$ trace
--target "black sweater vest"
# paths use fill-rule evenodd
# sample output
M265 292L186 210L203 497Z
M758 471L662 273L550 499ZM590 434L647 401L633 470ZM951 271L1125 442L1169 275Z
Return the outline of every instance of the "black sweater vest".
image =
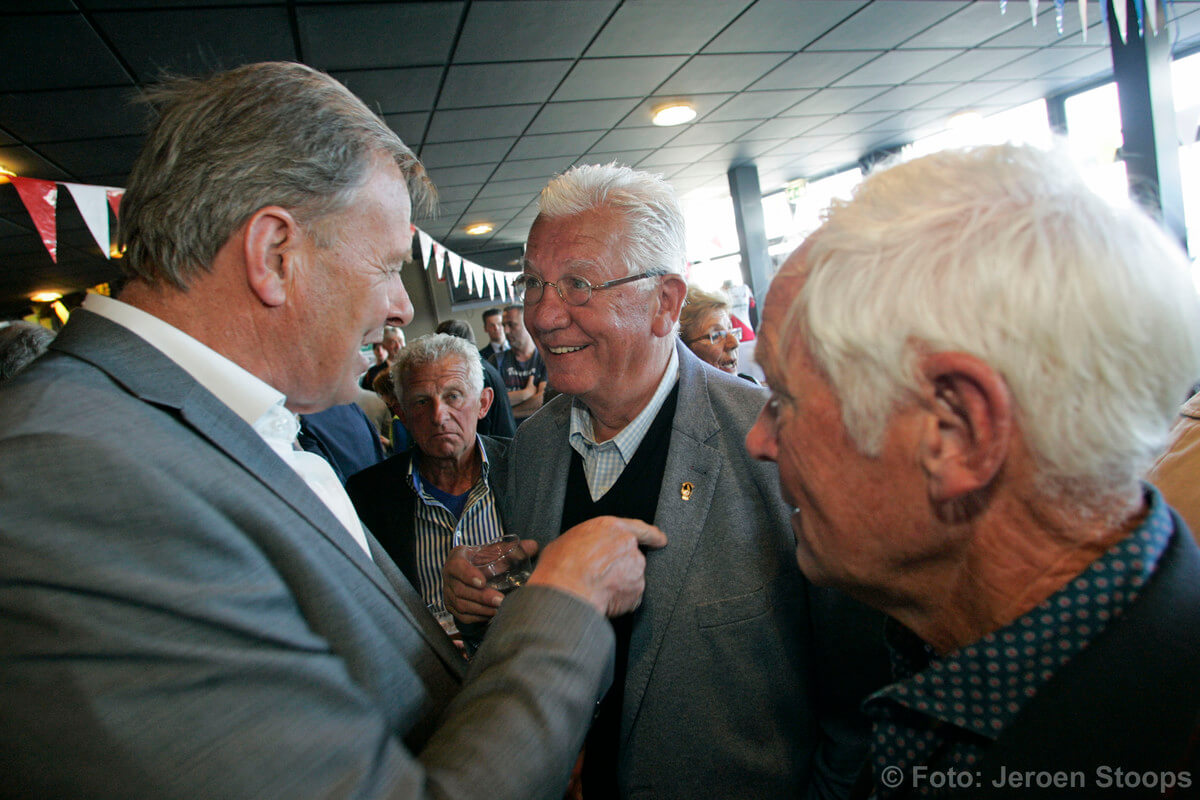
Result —
M678 389L677 383L666 399L632 458L610 490L597 501L592 500L588 489L581 456L573 450L566 488L561 526L561 533L578 523L600 516L609 515L639 519L649 524L653 523L666 464L671 431L677 403ZM622 707L631 633L636 612L612 620L616 641L616 652L613 684L600 703L586 741L582 779L584 796L593 800L617 797L617 765Z

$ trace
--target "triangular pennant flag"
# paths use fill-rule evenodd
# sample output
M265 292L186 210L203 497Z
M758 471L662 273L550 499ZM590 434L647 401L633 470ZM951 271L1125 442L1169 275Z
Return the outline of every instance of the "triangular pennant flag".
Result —
M1080 22L1083 42L1086 42L1088 35L1088 25L1087 0L1079 0L1078 4ZM1106 0L1102 0L1102 4L1108 1Z
M39 234L53 261L57 264L56 241L56 219L57 185L52 181L13 176L11 180L32 219Z
M1146 18L1154 35L1157 35L1158 31L1157 6L1157 0L1151 0L1146 3L1145 10Z
M463 269L469 291L474 295L477 291L477 270L475 265L471 262L464 259L463 264Z
M93 186L74 183L63 183L69 190L89 230L105 258L110 258L109 223L108 213L107 188L102 186Z
M1115 17L1122 42L1127 42L1127 14L1126 3L1121 0L1117 0L1112 6L1114 17Z
M498 299L502 297L501 284L502 282L500 273L497 270L492 272L494 293L493 296Z
M1061 36L1064 31L1064 14L1065 0L1054 0L1056 29L1058 35Z
M107 188L106 191L107 200L112 210L114 218L119 219L119 214L120 202L126 190L117 188Z
M1144 25L1143 21L1144 17L1144 0L1135 0L1135 11L1137 18L1139 36L1144 37Z
M462 274L463 262L461 257L454 253L450 253L449 267L454 286L459 286L462 279Z
M1033 27L1037 27L1037 22L1038 4L1039 0L1029 0L1029 4Z
M424 268L429 271L434 262L431 256L433 240L427 233L422 230L418 229L418 239L420 244L422 255L424 259Z

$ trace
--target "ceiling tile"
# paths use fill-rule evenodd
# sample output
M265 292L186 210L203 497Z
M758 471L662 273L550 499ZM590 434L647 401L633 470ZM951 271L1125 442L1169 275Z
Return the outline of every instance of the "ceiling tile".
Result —
M571 66L571 60L529 62L480 65L455 65L450 68L438 104L439 109L534 103L543 103Z
M330 73L350 89L372 109L381 114L427 110L433 107L437 87L442 71L439 67L367 70L348 72L336 72Z
M498 168L495 174L495 179L504 181L511 180L540 178L547 182L555 174L569 167L573 162L574 158L544 158L520 161L507 161Z
M408 2L374 5L299 5L295 9L305 61L324 70L412 66L443 63L448 56L462 11L462 2ZM259 34L251 28L250 33Z
M654 149L665 144L677 135L679 131L669 128L659 127L631 127L614 130L603 136L591 147L589 152L601 153L640 148Z
M815 42L807 50L814 51L856 49L889 49L895 47L905 40L927 29L956 11L966 7L967 3L938 0L915 0L911 2L898 3L874 2L862 9Z
M830 119L834 115L819 115L803 117L782 117L767 121L749 131L740 138L747 141L782 139L794 137L802 134L806 131Z
M4 67L2 71L4 88L11 91L110 84L132 84L130 78L96 33L80 16L38 15L9 20L0 27L0 52Z
M98 12L94 16L97 25L132 68L140 81L154 81L165 71L188 75L203 74L252 62L272 60L293 60L297 59L284 6L250 8L218 8L116 12Z
M431 170L441 167L452 167L476 164L496 164L503 159L516 140L514 136L467 141L432 144L426 144L420 148L419 156L422 162Z
M966 51L947 60L933 68L911 79L909 83L936 83L949 82L960 83L980 78L989 80L994 71L1029 54L1034 51L1027 48L980 48Z
M589 152L575 161L576 164L599 164L614 163L625 165L633 165L654 152L655 148L647 148L643 149L632 149L615 151Z
M92 88L76 90L60 90L0 95L0 125L26 143L32 143L139 134L143 132L145 110L131 107L132 90L127 88Z
M835 114L854 109L866 101L883 93L888 88L880 85L870 87L838 87L823 89L782 112L781 116L799 116Z
M812 88L823 88L860 67L880 54L876 51L845 51L826 53L798 53L748 88L755 90Z
M871 113L850 113L837 116L805 132L804 138L827 135L847 135L869 128L895 116L894 111L882 111Z
M699 161L716 148L712 145L700 145L696 146L672 147L663 147L638 162L638 168L655 171L665 166L683 164L693 164Z
M689 61L656 90L656 94L681 94L726 91L737 92L756 81L787 58L786 54L768 53L764 54L725 55L703 55L694 57Z
M535 103L508 106L492 106L468 109L439 110L434 113L427 138L428 142L446 142L480 138L521 135L541 106Z
M527 132L531 134L555 133L586 130L607 130L622 120L638 103L636 98L550 103L543 106Z
M938 50L909 50L888 52L838 81L838 86L892 85L902 83L948 60L955 55L956 51L945 49Z
M527 136L520 138L509 157L514 160L562 156L576 157L580 153L585 152L603 135L597 131Z
M588 50L588 57L653 55L666 54L691 54L696 52L748 5L750 0L660 0L652 3L640 2L623 4Z
M1028 12L1016 2L1002 15L999 2L974 2L967 5L929 28L906 40L899 46L907 48L973 47L1022 23L1028 24ZM1026 11L1022 20L1022 11Z
M796 156L810 154L832 145L845 139L845 135L806 136L808 135L788 141L771 149L763 155L767 157Z
M1077 48L1043 48L1003 66L988 72L988 80L1026 80L1036 78L1050 71L1057 70L1085 57L1086 53Z
M416 149L422 144L422 139L430 113L426 111L381 115L384 120L409 147Z
M564 3L553 0L493 0L472 4L455 52L455 63L526 60L530 58L543 59L577 59L618 3L613 0L594 0L584 3ZM501 30L506 33L502 37L496 34Z
M475 185L483 184L493 172L495 166L491 164L477 164L479 165L442 167L428 170L430 177L436 186Z
M703 50L707 53L754 52L792 52L802 49L868 3L837 0L759 0Z
M680 98L669 96L661 96L656 94L639 102L619 126L620 129L644 127L652 125L652 118L654 110L670 102L676 101ZM697 119L704 119L709 113L734 96L731 92L722 94L694 94L685 99L697 110Z
M467 211L469 215L506 211L513 212L504 218L507 219L536 199L536 195L521 195L517 196L499 197L478 199L471 203ZM497 213L497 218L501 216Z
M955 87L957 84L906 84L889 90L855 107L854 112L893 111L903 110L917 106Z
M745 92L735 96L730 100L703 118L703 122L768 119L784 111L804 99L812 95L815 91L808 89L794 90L765 91L757 92Z
M699 145L724 144L734 140L757 125L758 121L744 121L712 122L695 123L689 126L671 141L669 146L673 147Z
M39 146L40 152L79 180L89 181L98 176L110 174L114 172L127 173L141 149L143 136L129 136L71 142L47 143Z
M479 198L507 196L526 194L534 198L544 187L546 182L539 178L516 180L492 180L477 193Z
M972 83L961 85L939 95L926 104L931 108L961 108L972 107L983 102L989 97L1021 85L1018 81L991 81L983 82L977 81Z
M553 101L582 100L642 96L652 91L680 66L687 59L679 56L649 57L586 59L576 64L566 79L554 94Z

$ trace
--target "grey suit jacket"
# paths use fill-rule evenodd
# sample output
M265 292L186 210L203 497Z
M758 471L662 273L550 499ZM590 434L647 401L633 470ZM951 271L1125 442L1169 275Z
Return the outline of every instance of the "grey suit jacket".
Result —
M742 443L767 395L761 388L707 366L680 343L678 401L654 523L669 537L667 548L647 553L645 596L633 627L623 709L619 785L625 797L684 798L751 798L843 795L852 783L865 751L866 722L857 711L858 700L888 679L880 616L838 595L813 589L797 569L789 510L780 498L776 466L751 460ZM561 395L523 424L510 447L508 486L503 498L512 530L545 543L559 534L570 457L568 438L571 398ZM690 499L684 499L683 485L691 483Z
M0 797L560 797L593 707L609 679L613 644L602 616L564 593L533 587L513 595L464 681L465 665L384 551L371 539L374 563L301 480L244 422L160 352L122 327L80 309L37 365L0 388L0 710Z

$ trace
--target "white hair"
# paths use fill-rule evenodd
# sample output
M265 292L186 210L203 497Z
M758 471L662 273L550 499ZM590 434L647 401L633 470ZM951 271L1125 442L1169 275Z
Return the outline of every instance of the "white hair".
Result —
M539 214L549 218L566 217L597 209L613 209L626 221L621 256L629 273L645 272L651 274L683 274L686 266L686 245L684 219L673 188L659 176L614 163L603 165L579 165L554 178L540 193Z
M394 393L398 402L404 403L404 377L417 367L438 363L446 359L455 358L459 359L467 369L468 383L477 396L482 393L484 387L483 372L479 352L471 343L459 337L442 333L435 333L418 338L402 350L390 370L394 386Z
M1163 446L1185 389L1200 375L1200 307L1182 250L1141 211L1113 207L1087 187L1064 154L1011 145L942 152L879 171L860 184L850 201L834 203L806 251L807 278L788 313L787 326L802 322L810 352L840 398L844 424L861 451L878 455L890 414L917 386L916 358L924 352L960 351L982 358L1002 375L1012 395L1017 421L1050 493L1101 492L1106 498L1129 492Z

